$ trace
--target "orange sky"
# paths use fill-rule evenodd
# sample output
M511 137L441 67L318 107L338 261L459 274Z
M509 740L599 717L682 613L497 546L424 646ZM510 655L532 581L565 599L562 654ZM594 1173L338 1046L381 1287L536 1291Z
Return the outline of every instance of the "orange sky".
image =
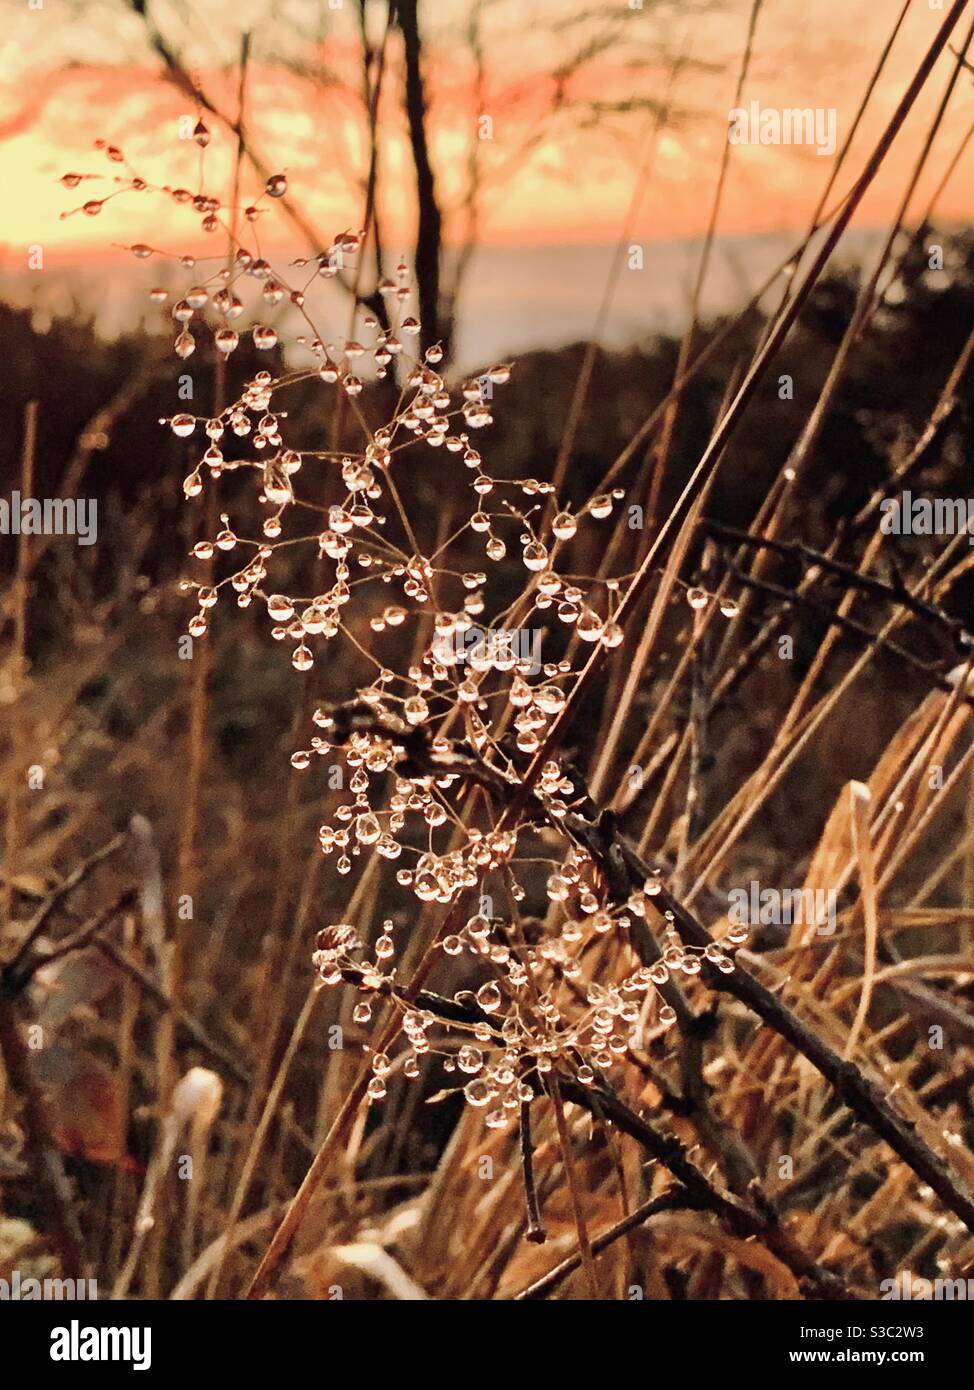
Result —
M8 267L18 263L27 245L41 243L49 264L106 254L112 242L143 240L178 251L202 249L197 217L164 198L127 195L112 201L99 217L59 219L61 211L110 191L116 167L91 147L98 136L117 143L145 178L196 187L197 151L177 138L178 120L192 110L189 100L162 79L138 21L116 0L68 16L56 5L15 18L1 52L0 147L8 195L0 211L0 238ZM446 207L457 208L480 108L494 120L494 138L477 145L486 178L479 235L487 244L605 242L619 236L631 195L647 116L616 111L588 130L568 110L551 116L552 69L605 26L558 27L582 0L532 0L530 29L524 29L524 0L500 0L486 11L484 97L478 108L471 55L462 38L469 0L426 1L434 163ZM320 37L273 27L262 0L208 0L198 31L173 28L171 37L206 88L232 109L233 73L219 64L235 50L242 24L261 36L251 71L248 116L253 143L271 167L286 168L295 197L325 238L361 221L361 198L355 187L367 156L357 92L357 45L350 6L325 16L333 25ZM643 14L627 15L617 43L583 62L565 87L569 98L613 104L647 92L659 96L666 69L658 53L684 51L718 70L687 72L675 94L684 115L663 133L637 220L637 239L687 237L704 230L750 4L728 0L719 14L687 19L685 2L655 5L648 0ZM744 95L764 105L836 107L840 143L901 0L769 0L759 23L753 67ZM735 147L720 230L745 234L803 226L828 175L829 161L804 148ZM390 49L388 99L382 113L382 216L390 249L408 250L413 219L411 165L400 109L399 47ZM847 188L943 16L927 0L915 0L840 187ZM860 214L859 222L875 226L889 219L950 68L945 57ZM974 84L966 74L958 85L919 207L974 118ZM974 213L970 153L962 163L939 206L943 217L963 222ZM214 142L207 154L206 190L220 196L227 190L230 141L214 122ZM109 175L69 193L56 180L68 170ZM293 238L276 207L261 228L269 242ZM324 67L348 81L353 91L319 80ZM298 77L283 66L281 55L301 62L311 75ZM592 13L628 8L627 0L614 0ZM456 214L447 219L447 237L460 234ZM630 64L642 57L652 64L637 72Z

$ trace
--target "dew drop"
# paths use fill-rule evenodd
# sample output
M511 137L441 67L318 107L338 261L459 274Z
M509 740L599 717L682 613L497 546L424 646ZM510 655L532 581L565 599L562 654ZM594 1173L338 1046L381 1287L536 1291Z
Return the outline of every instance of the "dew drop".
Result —
M548 561L548 552L545 546L539 541L531 541L524 548L522 555L523 562L528 571L539 572L544 570Z
M406 700L402 710L408 723L414 726L420 725L428 717L429 709L426 701L420 696L416 695Z
M255 347L261 350L265 350L272 349L278 343L278 336L275 330L271 327L264 325L256 325L253 330L253 340Z
M500 1008L502 1000L501 992L497 984L489 981L476 992L477 1003L485 1013L494 1013Z
M369 845L378 841L381 834L381 828L378 820L372 812L360 816L356 819L355 832L356 838L360 843Z
M477 1078L467 1083L464 1089L464 1095L467 1101L471 1106L480 1107L487 1105L493 1097L494 1093L493 1089L487 1081L482 1078Z

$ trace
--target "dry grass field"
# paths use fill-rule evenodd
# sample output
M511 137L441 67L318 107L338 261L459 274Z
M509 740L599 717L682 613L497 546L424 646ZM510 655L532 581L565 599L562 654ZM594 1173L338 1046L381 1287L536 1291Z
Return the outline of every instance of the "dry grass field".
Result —
M737 147L707 172L708 226L685 334L618 350L592 340L455 371L438 221L422 88L422 6L400 0L363 68L373 138L356 224L309 252L300 235L305 179L261 164L242 117L252 56L244 42L227 102L206 100L188 57L153 32L154 59L196 108L179 186L105 141L59 191L68 217L92 218L144 268L145 325L109 342L79 310L40 326L29 307L0 307L8 355L0 551L0 1055L0 1278L95 1278L103 1299L881 1300L904 1280L967 1280L974 1272L974 556L970 509L974 239L939 220L939 201L964 169L948 114L970 87L971 7L961 0L931 12L924 45L865 145L855 137L891 48L871 54L860 102L814 189L790 255L732 316L705 318L699 300ZM401 81L419 224L406 258L380 245L379 87ZM833 257L862 202L892 167L901 202L870 263L842 269ZM745 6L731 84L745 94L763 6ZM70 501L76 536L23 522L30 498ZM177 216L207 257L157 247L157 218ZM623 226L602 298L624 297L631 233ZM916 161L897 153L925 98ZM97 536L84 537L82 501L96 508Z

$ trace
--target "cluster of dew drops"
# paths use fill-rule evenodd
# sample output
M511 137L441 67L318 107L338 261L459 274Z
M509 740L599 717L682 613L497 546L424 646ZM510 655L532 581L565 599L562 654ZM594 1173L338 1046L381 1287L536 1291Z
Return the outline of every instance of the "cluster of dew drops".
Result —
M645 1047L644 1020L652 1014L657 1034L673 1026L677 1013L658 993L672 978L698 976L705 960L725 974L734 970L731 951L747 940L747 927L734 925L723 940L699 949L682 944L669 911L663 914L665 929L661 958L651 967L638 967L620 981L606 984L585 977L577 946L595 936L628 929L633 914L646 915L647 903L661 891L661 877L655 872L618 912L604 907L586 882L591 865L576 851L549 881L548 896L556 904L577 893L579 914L529 950L513 950L486 916L475 914L457 934L445 937L440 946L447 956L473 955L493 968L494 975L474 991L456 991L455 1001L475 1005L475 1020L465 1026L470 1039L447 1053L436 1042L443 1020L423 1006L403 1006L403 1026L408 1048L400 1060L404 1076L417 1078L423 1057L439 1051L446 1073L464 1073L463 1095L470 1106L484 1109L488 1128L506 1129L523 1103L533 1099L538 1081L557 1066L566 1066L585 1085L621 1062L633 1047ZM322 985L338 985L348 978L344 969L366 950L351 924L334 924L320 933L314 958ZM355 961L364 998L353 1010L354 1022L367 1025L374 1011L367 994L380 992L390 981L390 963L396 952L394 922L387 919L369 957ZM387 1079L395 1065L387 1053L373 1053L368 1095L373 1102L387 1095ZM573 982L578 1003L569 1016L549 981L553 966L561 979ZM479 863L491 865L515 840L501 847L475 834ZM464 1026L451 1021L451 1035ZM480 881L474 872L467 882Z
M376 714L377 730L347 733L336 746L332 713L321 707L311 716L318 731L290 760L299 772L327 753L344 758L352 796L319 831L320 847L344 876L364 852L395 862L406 852L415 860L395 872L398 885L421 903L450 905L466 892L480 893L492 875L505 875L515 902L526 896L516 877L519 838L524 827L485 829L461 824L459 774L403 777L396 770L405 753L395 730L427 732L432 757L447 759L459 737L513 785L516 773L494 734L509 723L519 753L535 754L567 701L574 668L570 659L537 663L512 642L463 646L464 634L485 627L487 568L507 559L515 530L531 608L521 627L557 620L582 655L595 644L614 649L624 637L613 617L621 582L602 581L599 597L555 564L582 525L611 517L623 492L598 494L575 514L559 506L551 484L537 479L495 480L486 472L470 434L492 424L492 388L506 385L512 369L504 363L453 390L439 371L442 347L411 353L421 329L406 261L376 287L387 306L387 329L362 312L358 338L330 341L311 318L314 288L340 273L361 248L363 233L345 230L323 252L276 270L255 248L261 219L288 190L286 174L273 175L253 203L230 210L203 190L204 154L211 135L201 119L193 134L200 151L199 190L148 183L131 169L121 148L99 140L95 146L117 167L114 190L73 210L93 217L121 193L159 194L196 216L204 234L222 233L227 249L205 258L169 253L140 242L126 248L139 260L165 256L194 281L172 304L175 355L188 359L205 333L224 361L239 347L249 289L262 315L288 302L308 331L289 337L256 318L247 328L258 351L287 346L300 364L256 373L233 403L212 419L181 413L160 422L181 439L201 433L207 444L182 486L191 500L229 471L253 469L263 516L258 537L238 536L225 512L217 535L197 541L191 556L210 567L217 552L238 552L245 559L230 575L181 582L198 603L187 630L203 638L223 592L232 592L240 609L263 603L273 640L291 643L291 663L299 673L312 669L323 645L347 634L356 591L369 583L387 585L392 595L367 621L376 642L418 613L433 615L433 635L419 661L398 674L371 652L375 678L353 696ZM472 954L490 974L478 990L456 994L476 1006L474 1023L450 1023L450 1035L470 1033L458 1048L438 1039L443 1023L429 1010L402 1006L406 1051L398 1059L374 1052L368 1096L380 1101L394 1068L418 1077L422 1057L435 1052L448 1073L461 1072L464 1096L492 1128L506 1128L541 1076L560 1063L585 1083L620 1062L634 1044L673 1025L676 1016L659 991L673 975L698 975L704 957L720 970L734 970L729 950L744 943L747 929L736 927L706 950L684 946L665 913L660 960L609 984L586 977L582 963L589 943L614 931L625 938L633 913L647 918L662 881L656 875L622 907L605 905L597 871L585 852L572 846L547 880L548 924L538 941L514 941L511 925L479 912L438 946L446 957ZM485 569L452 570L450 548L429 557L418 552L395 478L398 452L419 443L457 457L470 474L472 508L463 528L484 539ZM370 1022L373 996L395 979L395 927L387 919L369 954L353 925L333 924L320 933L313 962L321 985L340 985L353 964L363 997L353 1012L357 1025ZM363 449L336 455L302 450L277 399L291 384L317 377L362 424ZM277 547L298 540L313 546L327 576L313 596L276 592L267 578ZM340 470L346 497L326 510L321 531L285 536L289 512L321 520L321 511L299 497L299 476L309 463ZM355 408L366 374L383 379L392 370L402 390L394 417L373 432ZM553 824L570 809L573 786L553 756L542 768L536 790ZM229 433L253 446L251 459L226 459L220 445ZM391 541L388 516L398 512L407 541ZM687 601L697 611L711 600L704 590L691 589ZM69 173L60 182L71 189L98 175ZM153 286L149 301L163 307L171 292ZM246 247L235 230L241 223L256 236ZM416 829L428 847L414 847Z

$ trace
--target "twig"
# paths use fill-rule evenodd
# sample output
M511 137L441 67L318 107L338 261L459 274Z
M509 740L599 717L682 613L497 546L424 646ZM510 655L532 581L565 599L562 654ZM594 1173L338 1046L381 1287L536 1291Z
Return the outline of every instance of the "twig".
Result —
M533 1149L530 1113L530 1101L522 1101L520 1109L520 1146L525 1193L527 1220L526 1240L540 1244L546 1240L546 1233L542 1225L538 1195L534 1174L533 1159Z
M689 1192L679 1187L673 1187L643 1204L593 1240L592 1249L593 1254L599 1254L618 1239L642 1225L653 1216L660 1213L683 1209L699 1209L700 1205ZM544 1298L580 1267L581 1259L580 1254L575 1252L546 1274L514 1296L514 1301L530 1301Z
M890 640L866 625L835 611L809 593L789 589L766 580L760 580L733 568L731 572L739 583L748 588L778 599L790 605L796 604L810 609L832 626L859 637L894 656L921 673L940 689L952 694L956 687L940 664L926 662L899 644ZM974 696L964 690L960 697L965 703L974 706Z
M872 575L864 574L852 565L840 562L802 542L777 540L769 537L754 536L742 530L707 520L704 524L710 534L720 539L731 540L747 548L764 549L782 556L800 559L842 579L845 585L882 598L907 610L916 616L947 630L959 649L969 651L974 645L974 637L960 619L954 618L939 607L916 596L901 583L889 583Z
M210 1036L200 1023L183 1009L177 1007L174 1002L147 972L134 962L110 941L104 938L99 938L91 943L119 969L139 985L154 1004L161 1009L172 1012L177 1024L188 1036L196 1044L243 1086L250 1086L252 1079L249 1070L236 1058Z
M708 987L737 998L808 1059L833 1088L838 1098L893 1149L921 1180L930 1186L946 1205L974 1233L974 1197L960 1178L916 1134L913 1122L896 1116L876 1082L866 1077L857 1065L840 1057L793 1013L785 1004L738 964L730 975L721 972L704 959L701 974ZM683 939L690 944L704 948L714 940L702 923L663 886L655 900L663 911L671 911ZM625 842L621 842L622 854L635 884L644 882L651 870Z
M92 870L114 854L126 841L127 835L122 831L76 866L44 899L26 926L26 933L8 967L16 972L44 930L50 917L59 905L85 880Z

